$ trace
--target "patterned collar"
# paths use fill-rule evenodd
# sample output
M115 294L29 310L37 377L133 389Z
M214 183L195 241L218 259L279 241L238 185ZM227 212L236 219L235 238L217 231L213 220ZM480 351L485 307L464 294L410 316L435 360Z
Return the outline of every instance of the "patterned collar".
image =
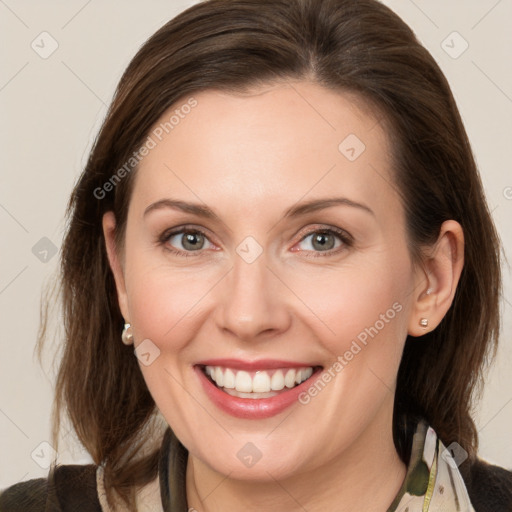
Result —
M475 512L470 500L456 461L463 452L454 453L446 448L438 438L434 430L429 426L425 420L421 420L418 424L413 437L410 460L404 481L395 499L387 512ZM456 448L461 451L461 447Z
M410 460L402 486L387 512L475 512L470 500L462 477L458 469L456 461L460 457L460 453L454 453L446 448L425 420L419 420L412 441ZM188 452L168 428L164 437L159 465L159 473L160 493L163 512L180 512L189 510L187 505L185 477Z

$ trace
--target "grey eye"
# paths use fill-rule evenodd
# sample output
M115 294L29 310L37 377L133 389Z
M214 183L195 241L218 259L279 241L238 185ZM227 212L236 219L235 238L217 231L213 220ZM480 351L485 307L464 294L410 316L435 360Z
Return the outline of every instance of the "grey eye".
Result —
M191 251L197 251L205 248L205 244L209 243L206 237L201 233L194 231L189 231L185 232L181 231L183 232L176 233L169 237L168 243L174 247L180 250Z
M301 248L301 250L326 251L339 247L341 245L341 241L340 236L334 233L326 232L321 232L317 231L310 234L305 237L301 240L300 244L306 244L306 246Z

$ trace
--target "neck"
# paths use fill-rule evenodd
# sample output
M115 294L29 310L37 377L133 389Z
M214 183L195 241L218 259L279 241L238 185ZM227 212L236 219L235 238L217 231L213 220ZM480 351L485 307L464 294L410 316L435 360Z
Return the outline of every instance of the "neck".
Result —
M217 472L200 460L189 454L187 466L187 500L190 508L203 512L233 512L241 510L248 512L269 512L278 510L318 512L328 510L335 510L342 512L361 510L380 512L387 510L400 489L406 473L406 468L396 452L392 437L391 414L387 413L382 420L377 419L357 439L349 448L321 466L281 480L251 481L233 479Z

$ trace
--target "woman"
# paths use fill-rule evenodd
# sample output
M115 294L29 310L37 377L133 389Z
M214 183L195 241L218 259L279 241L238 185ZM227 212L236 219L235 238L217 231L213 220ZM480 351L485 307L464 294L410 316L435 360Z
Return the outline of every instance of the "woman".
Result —
M469 143L447 82L435 62L397 15L374 0L211 0L192 7L164 26L140 49L123 76L109 112L70 202L70 220L61 258L66 345L57 384L54 432L57 437L60 411L66 409L79 438L97 465L53 467L48 478L14 485L0 496L1 510L117 510L212 511L257 510L480 511L512 510L512 473L477 458L478 437L469 411L486 356L495 350L499 333L500 249Z

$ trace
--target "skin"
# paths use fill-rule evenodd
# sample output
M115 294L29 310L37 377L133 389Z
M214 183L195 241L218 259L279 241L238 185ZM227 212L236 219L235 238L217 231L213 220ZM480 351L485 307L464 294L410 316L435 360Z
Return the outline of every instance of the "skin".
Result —
M261 86L241 95L205 90L194 96L199 104L141 161L131 199L123 248L114 246L115 218L110 212L104 216L103 227L123 317L133 325L135 347L147 338L160 349L160 356L141 370L156 404L189 453L186 479L188 505L200 511L351 510L386 511L403 482L406 469L395 450L392 438L392 411L397 372L406 335L419 336L436 327L450 307L463 264L463 232L456 221L444 222L436 245L425 249L422 265L414 264L407 247L404 210L393 183L390 149L386 132L367 105L354 96L325 89L314 83L302 81ZM302 361L328 368L349 349L353 340L397 302L402 308L306 406L298 403L274 417L259 420L235 418L218 409L204 393L192 365L207 358L230 357L251 360L266 358ZM169 252L173 248L184 251L182 235L159 241L166 229L184 226L205 231L204 245L187 257ZM359 203L372 210L346 205L337 205L295 217L284 217L284 211L300 202L336 196ZM168 208L155 208L144 216L147 206L166 198L198 203L213 210L219 219L210 219ZM356 134L367 148L355 161L349 161L337 148L348 134ZM354 242L347 244L333 234L326 251L312 242L318 229L339 228L349 233ZM252 236L264 252L253 262L248 264L235 250L247 236ZM263 455L253 467L246 467L235 454L250 441ZM421 317L430 320L427 330L419 325Z

